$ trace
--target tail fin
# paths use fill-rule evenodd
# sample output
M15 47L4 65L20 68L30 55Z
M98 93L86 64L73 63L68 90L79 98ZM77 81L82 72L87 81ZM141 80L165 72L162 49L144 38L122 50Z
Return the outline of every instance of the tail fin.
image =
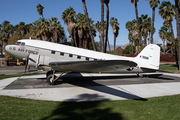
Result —
M146 46L139 54L136 58L136 60L140 68L141 67L153 69L157 69L155 70L159 69L160 55L160 47L157 45L154 44L150 44Z

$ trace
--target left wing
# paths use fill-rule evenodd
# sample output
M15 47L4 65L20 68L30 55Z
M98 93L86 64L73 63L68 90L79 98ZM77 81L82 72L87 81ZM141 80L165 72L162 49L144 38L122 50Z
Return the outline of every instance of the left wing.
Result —
M49 65L52 69L60 71L64 71L81 72L97 72L108 73L106 72L111 73L117 73L126 71L126 73L131 66L132 68L137 66L137 63L131 61L125 60L101 60L99 61L78 61L62 62L50 62Z

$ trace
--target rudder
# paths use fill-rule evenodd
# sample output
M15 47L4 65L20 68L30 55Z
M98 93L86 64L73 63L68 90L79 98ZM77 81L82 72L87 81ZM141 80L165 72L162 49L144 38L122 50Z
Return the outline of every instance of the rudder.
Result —
M160 55L160 47L158 45L152 44L150 44L144 48L139 54L136 58L137 60L137 64L138 62L139 67L144 67L154 69L159 69Z

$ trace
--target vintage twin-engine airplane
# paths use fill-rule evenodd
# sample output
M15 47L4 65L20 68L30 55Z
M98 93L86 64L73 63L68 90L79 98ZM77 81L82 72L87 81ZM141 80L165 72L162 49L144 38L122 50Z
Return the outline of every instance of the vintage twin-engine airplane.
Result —
M98 52L80 48L49 42L39 40L21 39L23 40L19 40L14 44L8 45L5 47L6 51L15 56L22 59L24 58L28 61L27 64L38 69L43 69L48 68L51 70L47 72L47 81L49 85L55 84L55 83L61 75L60 74L57 78L55 75L55 70L57 71L61 71L68 72L66 71L75 72L88 72L111 73L137 73L138 76L140 72L141 73L150 72L154 72L158 70L159 69L160 53L160 47L154 44L150 44L143 49L136 57L126 57L109 54Z

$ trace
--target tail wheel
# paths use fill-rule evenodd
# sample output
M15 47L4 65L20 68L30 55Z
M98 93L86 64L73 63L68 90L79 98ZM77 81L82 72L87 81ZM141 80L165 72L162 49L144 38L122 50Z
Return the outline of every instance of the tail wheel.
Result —
M53 78L53 75L49 75L47 78L47 83L50 85L55 85L55 81L54 81L56 78L55 74Z

